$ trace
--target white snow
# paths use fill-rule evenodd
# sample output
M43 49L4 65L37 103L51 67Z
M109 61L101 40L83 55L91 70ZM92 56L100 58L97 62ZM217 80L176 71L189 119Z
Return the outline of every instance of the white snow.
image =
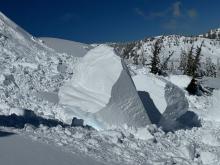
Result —
M205 86L211 88L220 89L220 78L206 77L205 77L201 80L204 85Z
M192 78L193 77L190 77L186 75L168 75L170 76L166 78L166 79L174 84L179 87L183 89L185 89L187 87L190 82Z
M23 116L24 114L24 110L20 108L10 108L9 115L14 114L18 115L19 116Z
M16 165L14 164L21 165L44 165L42 164L49 165L68 165L72 164L83 165L102 165L105 163L101 163L88 157L82 155L70 153L63 151L59 148L46 144L35 141L32 140L26 137L21 136L0 131L0 161L2 165Z
M215 165L219 163L219 161L217 155L214 154L210 152L201 152L201 159L203 164L206 165Z
M165 88L166 84L164 81L160 80L153 76L149 74L150 75L144 75L138 74L140 75L133 76L132 78L138 91L144 91L148 92L151 98L155 104L155 105L161 114L164 112L167 106L167 103L165 97Z
M180 75L166 78L149 74L147 69L141 66L135 67L130 67L134 82L132 80L125 64L117 57L112 48L104 45L99 46L85 55L87 48L78 46L68 53L65 48L66 41L61 40L57 41L62 49L61 54L54 47L50 48L27 33L0 12L0 32L4 37L0 37L0 119L0 164L8 165L13 164L54 164L103 164L120 164L133 165L156 164L160 165L164 164L199 165L205 164L210 165L220 164L220 134L219 107L220 91L215 89L212 96L205 96L199 97L189 95L184 89L192 78ZM81 127L73 127L62 122L71 123L72 117L78 117L84 119L86 124L90 124L98 130ZM209 87L219 89L219 79L204 78L200 81ZM208 56L216 58L219 53L218 43L214 53L210 54L213 46L208 43L212 40L205 40L206 49L203 53L210 52ZM174 46L169 42L164 41L166 46L170 46L170 50L175 49L177 58L182 46L185 50L190 44ZM70 98L64 106L59 103L58 93L65 91L64 98ZM11 135L2 131L14 132L19 135ZM150 46L144 45L146 50L150 51ZM180 43L187 38L179 37ZM163 128L172 131L164 133ZM150 119L155 124L157 120L157 125L151 125ZM168 55L169 48L163 54ZM169 40L175 40L175 37L170 37ZM200 44L201 40L199 40L195 46ZM182 120L177 120L187 114Z
M214 121L220 122L220 90L214 90L213 93L213 95L210 101L211 102L210 105L209 110L206 117L205 118L209 120Z
M77 72L75 76L60 89L59 93L60 103L63 104L79 107L83 111L94 113L105 107L111 97L111 93L112 87L118 79L123 68L122 69L121 61L119 57L115 55L113 49L106 46L102 45L88 52L88 54L82 59L77 67Z
M41 37L40 40L42 40L48 47L52 48L58 52L61 53L66 53L70 55L72 55L76 57L83 57L88 51L88 50L92 48L92 46L85 44L77 42L61 39L55 38Z
M183 90L183 86L186 86L183 80L181 84L180 82L180 87L176 86L180 80L180 76L179 78L175 78L174 76L170 76L170 77L165 79L165 78L160 77L147 73L141 69L140 70L136 70L137 75L133 76L133 79L138 91L141 98L146 108L146 110L149 116L152 123L157 124L161 126L166 130L174 130L179 127L179 123L177 120L188 111L189 106L188 101L185 96L185 92Z
M70 123L70 117L76 117L84 119L86 123L98 129L110 127L127 125L134 127L141 127L145 126L150 123L146 112L141 101L137 94L135 87L127 70L126 66L122 63L120 58L114 52L113 48L104 45L100 45L87 53L82 59L77 67L77 71L73 78L69 81L60 89L59 94L60 104L67 105L69 106L61 113L65 120L68 119Z

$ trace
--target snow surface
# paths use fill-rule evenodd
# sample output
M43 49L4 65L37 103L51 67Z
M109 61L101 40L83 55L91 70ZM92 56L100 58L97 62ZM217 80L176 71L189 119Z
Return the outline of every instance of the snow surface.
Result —
M77 66L77 71L73 78L60 88L59 93L60 104L67 105L69 106L63 111L62 115L67 123L75 116L81 118L88 124L98 129L102 129L110 127L126 125L132 127L143 127L150 123L147 114L139 97L137 94L135 87L126 67L118 56L114 52L113 48L104 45L100 45L87 53L82 59Z
M151 113L155 115L149 115L149 111L160 109L168 123L174 124L175 128L169 132L163 130L157 125L149 125L137 128L124 127L107 129L98 131L87 127L76 127L66 124L63 119L69 114L69 119L76 115L78 108L82 112L80 107L74 109L70 106L60 105L57 95L60 89L67 82L82 72L78 72L78 67L83 59L70 56L65 53L58 53L24 31L2 14L0 14L0 66L1 70L0 77L0 136L0 148L1 165L4 159L4 164L24 164L33 160L37 162L45 160L54 164L58 163L63 164L74 161L78 164L82 163L87 164L102 162L106 164L144 165L148 164L159 165L169 164L194 165L218 165L220 161L220 138L219 105L218 103L220 98L218 89L214 89L213 95L200 97L188 95L184 90L190 79L191 78L182 75L165 78L148 74L146 68L138 67L130 67L130 71L134 77L136 87L143 91L138 91L138 98L136 90L128 72L127 67L121 62L122 69L117 79L112 87L109 101L100 111L93 113L95 117L102 117L101 111L104 113L103 120L111 116L109 123L113 122L113 118L118 121L124 113L128 114L129 118L133 117L130 124L142 124L147 121L139 117L146 113L141 110L144 106L150 120L161 124L161 113ZM213 83L208 83L210 88L214 88L219 84L217 79L208 79ZM170 49L180 50L179 47L171 45ZM208 43L212 40L207 40L205 45L208 45L208 49L213 47ZM213 55L217 56L219 48L215 48ZM19 135L11 135L4 132L11 132ZM135 108L140 113L135 116ZM151 91L151 86L158 92ZM116 111L107 111L113 108ZM30 139L36 141L36 143L28 140ZM202 80L204 84L208 81ZM127 109L131 110L129 115ZM84 117L88 115L86 111ZM97 124L97 128L102 122ZM36 155L32 154L36 150ZM55 162L56 158L60 159Z
M134 81L136 87L138 91L144 91L148 92L150 96L155 104L155 105L161 114L164 112L167 106L167 103L165 97L165 88L166 84L164 81L160 80L155 77L151 75L137 75L133 77L132 77Z
M213 93L212 100L211 98L211 103L208 114L207 113L207 118L208 120L220 122L220 90L215 90Z
M77 72L75 76L60 89L59 93L60 103L63 104L79 107L83 111L94 113L105 107L111 97L111 93L112 87L118 79L123 68L122 69L121 61L119 57L115 55L113 49L106 46L101 46L91 50L83 59L82 59L77 67Z
M169 75L166 79L174 84L178 86L182 89L186 88L192 79L192 77L185 75Z
M139 95L141 98L146 108L146 110L151 121L154 124L160 125L165 130L173 130L178 129L179 126L180 128L180 124L177 120L187 113L187 112L189 108L188 100L186 99L184 91L180 88L182 85L181 83L179 87L178 86L174 84L178 84L176 80L180 80L173 77L175 76L171 76L168 80L165 78L156 76L148 73L142 69L137 69L133 71L137 74L134 74L133 79L138 91ZM170 78L172 81L168 81ZM174 83L172 83L173 80Z
M205 87L213 88L218 89L220 89L220 78L206 77L201 80Z
M70 55L72 55L76 57L83 57L92 47L92 46L85 44L77 42L61 39L56 38L42 37L39 39L49 47L54 49L55 50L60 53L66 53Z
M26 137L20 136L12 133L4 132L0 131L0 147L1 145L0 152L0 161L2 165L16 165L14 164L21 165L44 165L42 164L49 165L69 165L73 164L78 165L104 165L104 163L101 163L90 158L82 155L77 154L73 154L63 151L59 148L55 147L51 145L34 141Z

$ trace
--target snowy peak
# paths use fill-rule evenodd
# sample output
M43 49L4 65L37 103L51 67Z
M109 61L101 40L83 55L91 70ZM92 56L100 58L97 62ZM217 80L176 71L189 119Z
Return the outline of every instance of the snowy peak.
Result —
M113 46L123 59L125 59L130 63L137 65L149 66L151 62L151 59L154 47L156 41L160 41L159 45L161 48L159 55L161 65L163 65L168 58L167 64L168 68L167 68L169 72L173 72L175 73L180 71L180 73L182 72L180 63L183 58L183 53L187 54L192 47L195 55L197 47L202 46L201 55L202 53L201 60L201 67L205 67L208 62L216 66L220 57L220 41L216 39L212 39L200 37L188 37L177 35L171 35L169 36L161 36L148 38L141 40L133 42L125 43L113 44ZM206 70L206 68L202 68L202 70ZM169 58L170 54L172 56Z
M0 11L0 30L2 35L7 35L3 33L9 33L9 31L13 32L14 35L17 35L17 37L19 36L21 40L23 38L24 40L24 38L29 40L33 37L31 35L15 23L12 21L2 13Z
M220 28L216 28L218 29L213 29L206 33L198 36L211 39L220 39Z
M58 108L57 103L57 92L64 81L72 76L74 64L77 59L75 57L65 54L61 54L48 47L33 37L1 13L0 16L0 66L1 70L0 77L0 88L3 89L0 99L0 105L7 108L0 109L0 114L8 115L13 109L17 109L17 113L20 114L25 110L29 110L41 115L41 116L59 119L53 111Z

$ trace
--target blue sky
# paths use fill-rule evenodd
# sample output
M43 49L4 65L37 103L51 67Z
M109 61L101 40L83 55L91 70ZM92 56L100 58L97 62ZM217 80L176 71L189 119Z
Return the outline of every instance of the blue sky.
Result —
M46 36L62 38L86 43L120 41L128 41L141 39L147 37L159 35L176 34L190 35L199 34L207 31L212 28L216 28L220 27L220 15L219 11L220 1L216 0L0 0L0 10L7 16L34 36Z

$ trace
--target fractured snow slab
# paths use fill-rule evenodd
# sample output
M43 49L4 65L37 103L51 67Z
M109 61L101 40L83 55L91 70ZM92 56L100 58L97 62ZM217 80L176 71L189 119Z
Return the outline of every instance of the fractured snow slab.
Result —
M161 114L164 112L167 106L167 103L165 97L165 90L166 83L163 81L158 79L158 78L148 75L140 74L133 77L132 78L138 91L143 91L148 92L151 98L155 104L155 105Z
M121 126L125 125L135 127L143 127L150 123L150 121L142 103L138 95L135 87L126 67L118 56L114 52L113 48L103 45L101 45L89 51L82 59L82 60L77 67L77 71L73 78L60 89L59 94L60 104L68 106L66 109L61 112L61 115L64 120L69 120L73 117L78 117L84 119L86 123L98 129L103 129L113 126Z
M191 117L195 114L186 114L189 106L188 101L185 97L185 94L183 90L179 87L168 81L167 80L160 77L155 76L151 74L138 74L134 76L133 75L133 79L137 89L140 97L142 100L147 112L150 119L153 124L157 124L161 126L165 130L174 130L179 128L180 127L185 127L185 123L179 123L179 119L183 119L180 117L186 117L183 115L188 115ZM177 78L175 76L174 78L174 82L177 82Z
M70 81L65 84L60 90L59 95L61 104L65 104L78 107L83 111L94 113L106 106L109 101L111 94L112 87L118 79L123 68L122 67L121 62L119 57L115 55L113 49L103 46L92 50L85 56L77 67L77 72Z

